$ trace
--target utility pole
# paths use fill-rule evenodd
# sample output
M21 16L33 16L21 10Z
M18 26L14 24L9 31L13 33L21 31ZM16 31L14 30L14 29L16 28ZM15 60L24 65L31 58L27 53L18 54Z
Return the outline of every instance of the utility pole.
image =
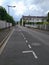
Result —
M10 14L9 11L10 13L10 8L9 10L10 6L11 8L15 8L17 6L6 5L8 6L8 14ZM9 30L10 28L10 22L9 24Z
M9 12L9 8L11 7L15 8L16 6L7 5L8 7L8 14Z

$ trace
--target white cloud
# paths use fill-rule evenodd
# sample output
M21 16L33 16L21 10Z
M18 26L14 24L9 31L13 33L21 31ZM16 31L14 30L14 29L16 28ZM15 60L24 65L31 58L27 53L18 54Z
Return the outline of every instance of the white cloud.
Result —
M37 12L41 11L39 12L43 12L43 9L39 6L34 4L30 4L24 5L26 4L22 1L18 1L20 2L14 2L11 4L16 6L16 8L14 8L16 16L17 15L18 16L22 15L27 12L28 15L29 13L29 12L33 11ZM28 0L28 1L29 1L30 0Z
M48 9L45 13L47 15L49 11Z
M26 5L30 5L34 3L34 0L26 0L25 3Z
M29 8L29 10L34 10L38 11L38 9L36 5L30 5Z
M31 5L30 4L29 10L35 11L39 11L43 12L43 9L37 5L33 5L35 4Z
M0 0L0 6L3 4L4 0Z
M14 4L11 4L16 6L16 8L14 8L14 9L16 13L16 15L21 15L25 12L26 8L26 7L23 2L19 1L18 3L14 2L12 3Z
M37 1L33 0L25 0L27 1L23 0L0 0L0 5L4 6L7 10L6 5L8 4L13 6L13 5L17 6L15 8L11 8L10 10L10 14L13 14L11 15L16 16L20 18L22 15L30 15L28 14L33 15L38 15L36 16L40 15L43 15L44 17L45 13L46 15L49 10L49 0L35 0ZM13 9L13 10L12 11L12 9Z

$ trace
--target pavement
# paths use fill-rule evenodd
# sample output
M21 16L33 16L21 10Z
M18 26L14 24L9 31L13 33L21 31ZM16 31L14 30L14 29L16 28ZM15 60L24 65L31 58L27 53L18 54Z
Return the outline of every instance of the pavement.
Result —
M8 35L12 28L11 29L7 28L8 29L4 29L0 30L0 47L1 47L4 41Z
M32 30L35 30L42 33L47 34L49 35L49 30L44 30L36 28L30 27L26 27Z
M0 65L49 65L49 35L47 34L42 33L39 31L32 30L25 27L17 26L13 29L13 30L9 36L9 37L6 41L6 46L5 44L3 49L3 46L1 49L2 51L0 55Z

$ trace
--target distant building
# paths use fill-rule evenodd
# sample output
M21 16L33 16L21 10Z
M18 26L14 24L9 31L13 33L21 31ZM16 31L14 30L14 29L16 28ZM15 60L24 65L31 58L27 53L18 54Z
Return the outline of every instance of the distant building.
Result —
M22 16L22 24L23 26L23 21L28 22L46 22L46 18L48 17L45 16Z

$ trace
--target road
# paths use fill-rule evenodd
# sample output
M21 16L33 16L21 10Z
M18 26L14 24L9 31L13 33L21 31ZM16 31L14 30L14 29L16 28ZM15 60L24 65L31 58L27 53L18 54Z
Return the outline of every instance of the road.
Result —
M0 48L2 51L2 53L0 50L0 65L49 65L49 35L46 33L41 32L36 30L32 30L25 27L16 26L13 30L9 37L4 44L2 48Z

